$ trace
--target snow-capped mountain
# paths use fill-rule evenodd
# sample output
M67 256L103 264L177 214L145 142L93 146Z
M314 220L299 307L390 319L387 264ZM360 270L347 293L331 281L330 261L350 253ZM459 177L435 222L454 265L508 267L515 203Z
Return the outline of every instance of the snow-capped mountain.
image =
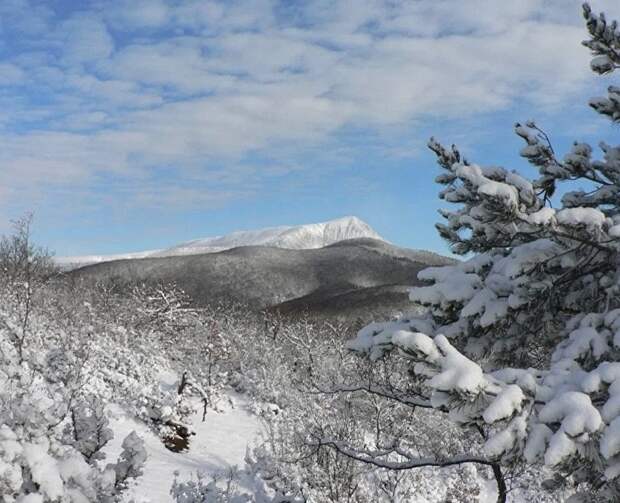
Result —
M349 216L325 222L295 226L283 226L254 230L234 232L228 235L197 239L179 244L165 249L114 255L101 255L62 257L57 257L56 261L59 265L68 268L115 260L155 257L164 257L217 252L242 246L269 246L287 249L317 249L343 240L359 238L369 238L383 240L383 238L366 223L357 217Z
M366 223L356 217L345 217L327 222L295 226L283 226L250 231L239 231L228 235L194 240L163 250L154 253L150 256L170 256L190 254L216 252L241 246L270 246L288 249L314 249L329 245L342 240L367 237L382 240L381 236L377 233Z

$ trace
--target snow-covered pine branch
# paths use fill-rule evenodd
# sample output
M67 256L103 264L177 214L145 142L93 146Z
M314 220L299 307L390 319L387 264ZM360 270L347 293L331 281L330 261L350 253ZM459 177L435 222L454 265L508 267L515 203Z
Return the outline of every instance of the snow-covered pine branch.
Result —
M444 172L436 181L445 186L439 196L457 208L441 210L446 223L438 225L439 233L452 244L455 253L476 254L457 264L426 269L418 275L428 285L411 289L411 300L427 309L424 314L362 329L348 347L377 361L394 351L409 361L416 379L422 379L433 406L449 410L449 416L460 425L477 427L485 434L485 459L511 464L519 462L544 464L601 501L619 501L620 492L620 148L601 143L602 159L595 161L592 147L578 142L562 159L557 156L546 133L531 121L515 126L515 133L526 142L520 154L540 171L535 180L498 166L479 166L464 160L456 148L446 149L432 138L429 144ZM620 64L620 36L615 22L609 24L603 15L595 16L586 4L584 13L590 37L584 44L593 52L592 69L598 73L613 72ZM619 116L617 87L610 88L608 97L591 102L596 111L617 121ZM567 191L557 202L556 189L568 181L581 187Z

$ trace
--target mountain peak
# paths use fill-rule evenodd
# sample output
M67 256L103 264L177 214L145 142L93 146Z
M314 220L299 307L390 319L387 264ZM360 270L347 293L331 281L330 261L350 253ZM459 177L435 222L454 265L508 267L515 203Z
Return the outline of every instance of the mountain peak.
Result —
M257 230L239 231L223 236L193 240L159 252L156 256L163 256L215 252L241 246L270 246L291 249L311 249L323 247L341 240L366 237L382 240L381 236L377 233L366 223L354 216L348 216L324 222L294 226L284 226L265 228Z
M185 242L166 249L120 255L71 257L58 257L57 261L61 266L72 267L121 259L160 257L212 253L242 246L269 246L290 249L314 249L330 245L343 240L361 238L383 239L369 224L354 216L347 216L319 223L292 226L283 226L234 232L224 236L208 237Z
M324 247L342 240L361 238L370 238L382 240L382 237L377 233L366 223L356 217L349 216L315 224L302 225L290 228L275 239L272 245L283 248L300 249L308 249Z

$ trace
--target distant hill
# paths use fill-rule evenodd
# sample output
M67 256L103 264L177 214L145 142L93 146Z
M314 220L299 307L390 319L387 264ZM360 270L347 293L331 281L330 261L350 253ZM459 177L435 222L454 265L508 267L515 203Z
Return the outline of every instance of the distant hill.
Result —
M377 233L366 223L356 217L345 217L327 222L306 225L274 227L251 231L240 231L221 237L206 238L190 241L156 253L151 256L166 256L203 253L212 253L243 246L267 246L295 250L320 248L340 241L358 238L370 238L382 240L381 236Z
M288 249L311 249L320 248L344 240L359 238L369 238L382 240L381 236L366 223L356 217L349 216L326 222L294 226L284 226L245 231L238 231L225 236L202 238L183 243L164 249L113 255L98 255L63 257L56 258L56 262L66 270L95 263L107 262L115 260L163 257L209 253L214 253L242 246L267 246Z
M140 258L117 260L85 266L67 273L72 279L84 281L118 279L131 282L174 283L183 289L200 305L216 301L231 300L242 302L257 310L268 308L290 313L308 310L316 313L360 309L366 311L377 308L390 311L399 310L408 304L406 288L418 284L417 273L426 266L450 263L454 260L433 253L400 248L378 239L364 237L341 241L320 248L308 249L288 249L271 246L244 246L213 253ZM297 231L278 235L280 240L291 238L295 242L314 242L316 234L306 235Z
M320 316L353 319L357 318L368 319L377 319L403 312L411 312L413 307L408 295L408 290L412 285L382 285L372 287L358 288L334 293L320 289L307 295L266 308L271 312L276 312L286 315L293 315L306 314L314 316Z

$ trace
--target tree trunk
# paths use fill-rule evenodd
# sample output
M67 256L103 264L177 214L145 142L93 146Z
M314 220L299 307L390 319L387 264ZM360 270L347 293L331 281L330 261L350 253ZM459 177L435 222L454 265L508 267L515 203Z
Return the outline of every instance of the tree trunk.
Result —
M494 463L491 465L496 482L498 491L497 503L506 503L507 499L507 489L503 474L502 473L501 467L498 463Z

